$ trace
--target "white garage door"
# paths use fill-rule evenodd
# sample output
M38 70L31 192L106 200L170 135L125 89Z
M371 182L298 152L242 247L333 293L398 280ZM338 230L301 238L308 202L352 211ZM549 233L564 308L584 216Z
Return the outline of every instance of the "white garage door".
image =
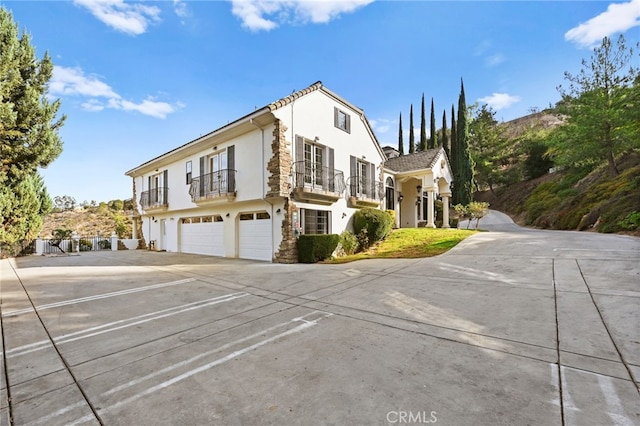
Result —
M186 253L219 256L224 256L225 254L223 235L223 224L221 216L206 216L202 217L183 218L181 221L181 252Z
M272 222L268 212L259 212L255 213L241 213L239 219L239 258L272 261L272 251L271 230Z

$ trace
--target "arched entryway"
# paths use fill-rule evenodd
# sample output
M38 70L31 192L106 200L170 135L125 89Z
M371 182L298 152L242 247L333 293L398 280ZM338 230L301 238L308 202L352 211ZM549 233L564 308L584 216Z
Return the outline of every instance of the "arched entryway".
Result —
M385 184L385 206L386 210L395 210L395 184L393 178L387 177Z

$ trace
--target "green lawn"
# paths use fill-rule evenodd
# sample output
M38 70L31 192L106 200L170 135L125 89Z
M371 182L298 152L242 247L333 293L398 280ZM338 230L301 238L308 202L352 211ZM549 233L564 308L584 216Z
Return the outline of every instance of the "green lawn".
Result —
M325 261L325 263L345 263L357 260L366 259L391 258L418 258L435 256L443 253L447 251L469 236L474 234L478 231L471 230L419 228L403 228L393 230L387 238L368 251Z

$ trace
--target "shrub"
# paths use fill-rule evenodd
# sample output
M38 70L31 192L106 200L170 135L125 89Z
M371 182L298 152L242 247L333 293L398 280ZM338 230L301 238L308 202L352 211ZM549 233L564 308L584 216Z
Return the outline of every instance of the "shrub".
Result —
M395 228L396 220L396 214L395 210L385 210L385 211L389 216L390 214L391 220L392 228Z
M367 228L363 228L356 236L358 244L360 250L364 250L369 248L370 246L370 241L368 235Z
M382 240L390 233L393 224L391 215L381 210L373 208L364 208L357 211L354 215L354 232L359 236L363 229L366 229L366 234L369 245L360 247L362 248L366 248L370 245Z
M355 253L358 249L359 245L357 237L349 231L345 231L340 234L340 244L343 250L346 255L351 255Z
M93 247L93 245L91 241L87 239L80 239L79 242L80 251L91 251Z
M298 240L298 260L302 263L314 263L329 258L336 248L340 240L340 236L336 234L311 234L309 235L301 235Z
M99 247L104 250L109 249L111 249L111 241L107 239L103 239L98 242Z

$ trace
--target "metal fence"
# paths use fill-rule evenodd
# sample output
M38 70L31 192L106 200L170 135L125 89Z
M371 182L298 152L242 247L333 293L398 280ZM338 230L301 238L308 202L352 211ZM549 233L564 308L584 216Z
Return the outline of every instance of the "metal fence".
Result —
M79 251L83 252L92 251L111 250L111 239L103 236L83 236L77 238L77 243L75 242L73 238L62 240L59 245L66 252L73 252L76 248L75 244L79 245ZM57 247L53 246L52 243L58 240L48 239L43 239L43 244L42 246L43 254L49 254L62 253ZM32 244L34 253L36 251L35 240Z

